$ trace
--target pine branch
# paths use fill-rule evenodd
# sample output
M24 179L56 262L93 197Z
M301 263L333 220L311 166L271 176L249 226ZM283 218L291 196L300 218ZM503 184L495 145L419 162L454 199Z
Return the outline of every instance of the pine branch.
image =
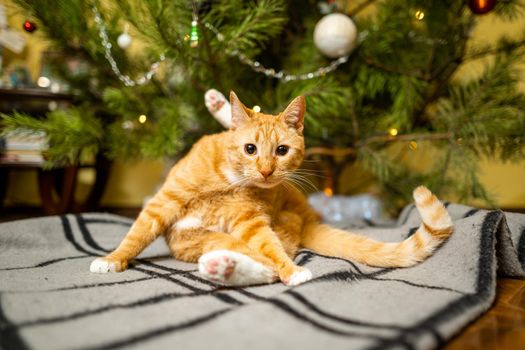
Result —
M378 0L366 0L361 3L357 5L346 14L350 17L354 17L359 13L365 9L369 6L375 3Z
M360 141L355 144L355 147L339 148L315 147L308 148L305 152L305 159L314 155L326 155L338 158L356 154L359 148L366 147L370 145L379 143L384 144L388 143L412 141L424 141L426 140L430 141L445 140L453 141L455 136L451 133L440 133L426 134L414 133L412 134L406 134L394 136L388 135L379 135L370 137Z
M467 55L463 56L462 62L478 59L486 56L499 54L507 52L516 50L525 47L525 40L521 40L515 41L509 43L505 43L496 47L484 50Z
M376 143L389 143L403 141L407 141L438 140L453 140L453 133L442 133L422 134L414 133L412 134L405 134L393 136L389 135L383 135L373 136L365 139L361 141L356 144L357 147L361 147Z
M371 58L365 57L360 53L359 52L359 56L363 61L364 63L368 65L379 69L385 72L390 73L406 76L410 76L415 77L421 79L425 79L425 75L424 75L417 71L400 69L388 66L379 62L377 62Z

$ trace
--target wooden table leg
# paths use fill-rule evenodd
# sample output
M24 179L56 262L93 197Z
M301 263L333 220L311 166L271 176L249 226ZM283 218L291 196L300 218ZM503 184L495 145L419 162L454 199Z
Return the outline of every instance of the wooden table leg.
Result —
M0 168L0 208L2 208L4 203L4 201L8 186L9 175L9 171L7 168L1 167Z
M96 162L94 168L96 172L95 180L93 185L86 200L82 203L74 203L73 210L75 212L79 212L94 211L99 209L100 201L103 195L108 181L112 163L112 161L102 155L97 155Z
M48 170L38 169L38 177L40 197L42 201L42 206L45 213L50 215L57 214L63 214L70 211L74 202L74 194L77 180L78 170L78 166L70 166L62 169ZM55 178L58 171L63 172L62 187L60 193L55 193L57 200L54 197Z

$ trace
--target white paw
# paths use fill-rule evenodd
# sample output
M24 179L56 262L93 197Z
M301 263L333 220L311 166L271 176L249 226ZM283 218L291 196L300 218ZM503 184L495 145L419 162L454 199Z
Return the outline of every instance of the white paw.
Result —
M98 258L93 261L92 262L90 266L90 272L95 273L101 273L116 272L116 267L115 263L109 262L101 258Z
M205 104L211 113L218 111L227 101L223 94L218 91L214 89L210 89L212 90L208 90L205 94Z
M222 284L235 286L268 283L272 282L274 278L274 274L271 269L257 262L251 258L243 254L227 250L217 250L206 253L199 258L199 272L205 277L211 280Z
M289 286L296 286L312 279L312 274L310 270L306 269L303 270L294 272L287 282L285 284Z

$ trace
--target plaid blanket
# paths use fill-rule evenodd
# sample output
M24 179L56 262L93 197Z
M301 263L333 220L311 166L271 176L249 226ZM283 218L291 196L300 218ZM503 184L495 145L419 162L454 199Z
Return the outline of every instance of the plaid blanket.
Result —
M30 219L0 224L0 349L106 349L125 348L158 349L169 347L184 349L267 349L276 348L299 349L387 349L391 348L428 349L440 346L490 307L494 299L497 273L517 277L525 277L525 215L475 209L455 204L447 206L455 222L455 233L429 260L411 268L372 268L342 259L323 256L303 249L295 261L313 271L314 279L298 287L287 287L280 283L242 288L221 287L200 277L194 264L180 262L169 257L167 248L162 240L155 242L125 272L101 275L89 273L89 265L94 257L104 255L118 244L132 223L129 219L113 215L96 213ZM420 222L414 206L408 206L401 214L395 227L360 226L352 230L385 241L399 241L414 233Z

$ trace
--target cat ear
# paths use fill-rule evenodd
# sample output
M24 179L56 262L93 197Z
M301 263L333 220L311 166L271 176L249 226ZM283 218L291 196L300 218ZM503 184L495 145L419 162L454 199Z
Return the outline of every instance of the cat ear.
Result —
M295 128L299 133L302 133L304 126L304 116L306 108L306 104L304 96L298 96L291 102L281 115L286 123L291 127Z
M247 122L250 118L246 110L246 108L239 99L235 93L232 90L230 93L230 101L232 114L231 125L230 129L235 129L241 126Z

